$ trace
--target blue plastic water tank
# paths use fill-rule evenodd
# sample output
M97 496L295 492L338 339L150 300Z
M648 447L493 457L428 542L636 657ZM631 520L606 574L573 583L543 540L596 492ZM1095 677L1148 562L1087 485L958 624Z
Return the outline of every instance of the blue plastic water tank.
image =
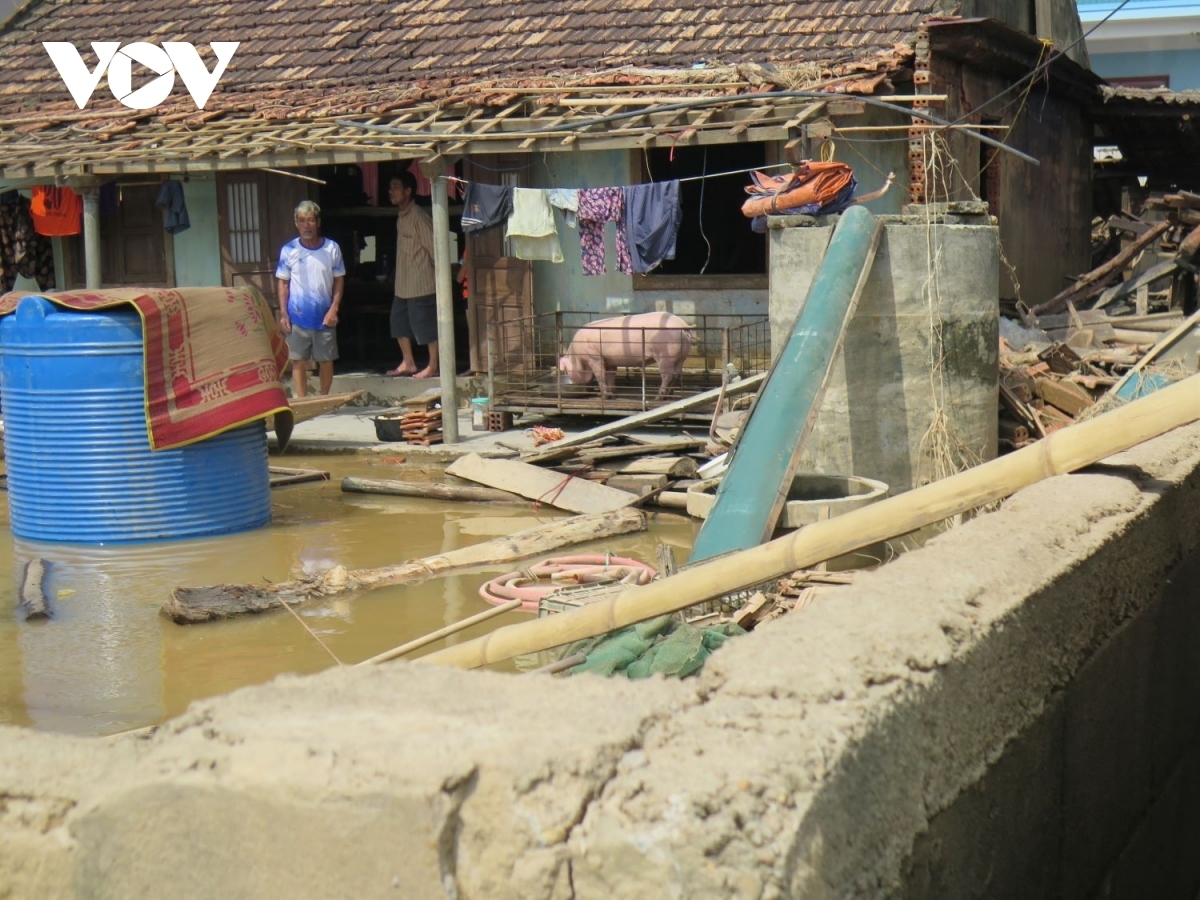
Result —
M0 320L0 370L12 532L20 537L46 541L100 544L209 536L248 530L268 524L271 517L267 440L261 420L180 449L150 450L145 411L141 320L135 311L76 312L60 308L39 296L23 298L15 313Z

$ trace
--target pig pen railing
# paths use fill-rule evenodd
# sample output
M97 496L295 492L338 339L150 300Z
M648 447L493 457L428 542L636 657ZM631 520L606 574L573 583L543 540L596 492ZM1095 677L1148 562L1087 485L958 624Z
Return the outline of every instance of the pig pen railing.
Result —
M769 321L765 315L700 314L682 317L692 326L692 343L680 377L664 398L656 400L662 377L654 360L618 368L613 391L605 397L596 382L574 386L557 367L577 330L605 316L582 312L562 311L489 323L487 328L488 394L492 409L517 413L597 415L627 415L646 410L720 386L723 378L756 374L768 370L771 360ZM634 328L622 333L627 345L647 347L657 328Z

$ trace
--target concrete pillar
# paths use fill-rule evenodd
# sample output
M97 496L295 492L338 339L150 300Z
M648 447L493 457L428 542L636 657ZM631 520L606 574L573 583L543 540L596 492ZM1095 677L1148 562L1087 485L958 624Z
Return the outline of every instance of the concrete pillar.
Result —
M79 188L83 202L83 226L85 269L85 284L88 289L98 289L101 285L101 249L99 203L99 186L94 184Z
M444 443L451 444L459 441L454 323L450 249L447 179L440 175L432 179L432 212L435 258L435 278L438 321L438 340L440 363L440 381L442 404L442 427Z

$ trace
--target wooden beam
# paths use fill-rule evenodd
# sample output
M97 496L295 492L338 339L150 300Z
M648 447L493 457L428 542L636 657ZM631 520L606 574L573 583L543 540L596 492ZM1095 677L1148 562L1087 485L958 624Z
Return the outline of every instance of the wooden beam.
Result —
M717 388L653 409L611 422L563 439L546 448L522 456L522 462L535 463L561 458L560 452L564 449L588 442L601 437L620 434L643 425L655 423L690 410L700 408L715 402L722 395L729 397L757 389L766 379L768 373L759 373L728 385L724 389Z
M457 460L445 470L449 474L491 487L505 490L547 505L578 513L595 513L620 509L633 503L637 498L627 493L595 483L514 460L486 459L473 453Z

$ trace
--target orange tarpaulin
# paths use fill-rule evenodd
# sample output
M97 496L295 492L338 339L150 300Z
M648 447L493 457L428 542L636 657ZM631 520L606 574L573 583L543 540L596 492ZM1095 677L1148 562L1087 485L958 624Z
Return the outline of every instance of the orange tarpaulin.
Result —
M834 200L850 183L853 178L853 171L846 163L836 162L807 161L802 163L788 176L773 176L757 171L750 173L755 184L745 189L752 197L743 203L742 212L748 218L782 213L805 206L823 206Z

